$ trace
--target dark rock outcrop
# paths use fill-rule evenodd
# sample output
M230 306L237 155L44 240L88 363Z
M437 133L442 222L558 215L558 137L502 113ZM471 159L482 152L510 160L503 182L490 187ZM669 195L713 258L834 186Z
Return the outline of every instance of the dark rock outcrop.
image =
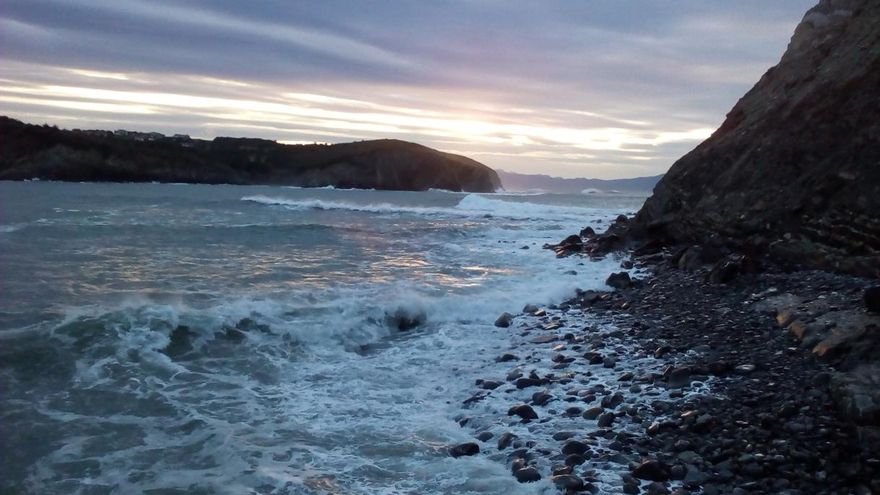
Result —
M630 227L630 235L662 240L667 244L716 242L741 253L766 255L792 267L820 268L867 277L880 277L880 135L880 2L873 0L824 0L807 12L793 36L785 54L732 109L719 129L698 147L677 161L660 181Z
M211 141L177 137L167 137L157 134L99 131L60 130L54 127L31 125L0 116L0 180L18 180L35 178L66 181L218 183L239 184L273 184L309 187L325 187L395 190L426 190L431 188L473 192L493 192L502 186L495 171L469 158L439 151L413 143L388 139L329 145L284 145L271 140L218 137Z

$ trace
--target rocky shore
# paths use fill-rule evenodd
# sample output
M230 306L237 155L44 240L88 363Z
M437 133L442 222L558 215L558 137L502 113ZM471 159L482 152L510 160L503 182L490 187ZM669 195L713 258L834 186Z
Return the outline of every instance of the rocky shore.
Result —
M586 291L562 305L545 308L525 307L521 315L503 317L495 324L511 329L511 351L497 356L471 397L463 401L460 424L474 432L475 442L451 448L452 455L485 455L507 464L520 482L537 482L565 493L726 493L859 494L880 493L880 429L880 371L871 358L877 355L880 316L865 309L867 280L815 271L787 273L771 267L717 283L716 266L704 265L682 250L621 258L634 275L609 276L609 292Z
M522 315L503 315L496 324L511 329L511 351L497 358L507 369L490 368L473 396L464 401L461 425L472 428L478 442L454 453L487 455L509 464L518 481L543 483L567 493L838 494L880 494L880 277L880 125L880 2L869 0L821 0L800 22L784 55L734 107L711 137L674 163L634 218L620 217L601 235L588 228L550 247L557 255L620 256L625 271L608 276L609 292L585 292L555 308L524 307Z

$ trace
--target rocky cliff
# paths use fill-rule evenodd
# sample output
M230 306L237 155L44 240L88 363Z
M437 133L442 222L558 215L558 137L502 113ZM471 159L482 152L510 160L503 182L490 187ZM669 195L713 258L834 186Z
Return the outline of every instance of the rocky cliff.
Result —
M698 147L677 161L661 180L629 229L666 244L690 243L726 246L738 251L769 256L786 264L828 269L869 277L880 277L880 0L824 0L805 14L779 64L769 70L733 108L720 128Z
M426 190L432 188L473 192L493 192L502 185L495 171L469 158L442 152L413 143L395 140L379 140L331 145L283 145L273 141L256 139L218 138L211 141L191 139L185 136L166 137L159 134L99 131L60 130L53 127L31 125L0 116L0 180L16 180L36 178L51 180L139 182L143 181L248 184L278 184L311 187L333 186L341 188L357 188L391 190Z

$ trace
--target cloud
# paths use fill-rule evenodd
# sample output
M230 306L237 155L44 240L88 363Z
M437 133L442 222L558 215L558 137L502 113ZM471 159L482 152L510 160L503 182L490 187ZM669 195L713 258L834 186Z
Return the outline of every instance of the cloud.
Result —
M498 168L574 176L620 177L662 172L715 128L732 105L780 56L796 23L813 0L788 0L776 2L683 0L675 3L642 0L574 2L505 0L426 2L354 2L338 0L315 2L196 0L185 2L129 0L9 0L0 7L0 112L35 122L43 119L71 127L108 126L188 133L205 137L221 134L257 136L289 141L338 141L384 137L408 139L447 150L459 150Z

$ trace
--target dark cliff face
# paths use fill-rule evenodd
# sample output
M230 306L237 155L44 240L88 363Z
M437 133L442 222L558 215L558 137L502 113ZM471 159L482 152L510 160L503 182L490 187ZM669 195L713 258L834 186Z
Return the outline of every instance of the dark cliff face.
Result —
M311 187L333 186L341 188L357 188L391 190L425 190L433 188L472 192L492 192L502 186L494 170L466 157L445 153L413 143L395 140L380 140L332 145L285 145L266 140L254 139L216 138L212 141L194 140L184 137L167 137L138 134L119 135L103 131L66 131L51 127L26 124L0 116L0 180L41 179L79 181L143 181L244 184L278 184Z
M804 265L880 277L880 113L880 0L823 0L805 15L779 64L769 70L733 108L722 125L712 136L674 164L637 216L635 225L666 241L702 243L711 238Z

